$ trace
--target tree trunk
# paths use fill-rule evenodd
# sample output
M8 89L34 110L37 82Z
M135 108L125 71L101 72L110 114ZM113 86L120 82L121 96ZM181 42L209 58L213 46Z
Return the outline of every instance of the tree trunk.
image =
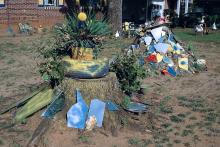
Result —
M113 33L115 33L118 29L118 31L122 31L122 0L109 0L108 3L108 16L112 29Z

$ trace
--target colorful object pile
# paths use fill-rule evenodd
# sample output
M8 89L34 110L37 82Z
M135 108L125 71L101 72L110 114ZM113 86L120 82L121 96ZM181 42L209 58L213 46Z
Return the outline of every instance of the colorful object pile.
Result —
M180 75L184 73L194 73L197 71L196 66L199 59L197 60L193 53L189 50L188 49L184 49L180 44L175 38L173 33L168 28L164 26L160 26L149 31L146 31L145 33L140 39L141 46L144 45L145 49L143 57L144 62L148 65L150 70L154 71L156 70L165 75L169 75L174 77L178 75Z

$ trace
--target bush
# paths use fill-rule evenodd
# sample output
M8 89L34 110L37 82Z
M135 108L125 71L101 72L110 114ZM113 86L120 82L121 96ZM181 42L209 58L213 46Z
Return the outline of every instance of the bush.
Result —
M125 53L121 53L123 54L117 56L115 60L112 64L111 66L111 70L115 72L119 82L121 88L125 94L130 95L134 92L136 92L139 90L140 90L141 81L140 80L146 77L146 75L145 68L139 64L138 58L139 60L139 55L133 53L129 54Z

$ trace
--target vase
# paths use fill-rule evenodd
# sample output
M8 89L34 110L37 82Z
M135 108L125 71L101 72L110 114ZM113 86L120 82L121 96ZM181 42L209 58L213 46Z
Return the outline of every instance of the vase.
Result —
M93 48L88 48L76 47L72 47L71 50L71 55L70 55L72 59L81 60L93 60L93 56L94 58L93 53Z

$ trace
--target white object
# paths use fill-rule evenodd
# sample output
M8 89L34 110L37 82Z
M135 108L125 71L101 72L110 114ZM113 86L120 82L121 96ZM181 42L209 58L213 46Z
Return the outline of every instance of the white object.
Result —
M164 27L159 27L154 29L153 30L152 28L151 33L156 41L157 43L159 39L167 33L162 30L163 28Z
M155 48L157 52L165 54L167 53L168 49L170 46L169 44L163 43L159 43L155 45L154 44L154 48Z
M90 116L88 120L86 122L86 130L90 131L94 130L93 129L96 125L97 121L95 116Z
M215 22L214 22L212 26L212 30L217 30L217 28Z
M144 41L147 46L151 44L152 40L152 37L148 36L146 36L145 38L144 36Z
M199 65L206 65L206 60L203 59L199 59L195 62Z
M119 31L116 31L115 36L117 38L120 36Z
M202 16L202 20L199 22L203 24L205 22L204 18L206 17L204 16Z
M195 32L203 32L203 24L198 24L200 25L196 25L195 28Z

